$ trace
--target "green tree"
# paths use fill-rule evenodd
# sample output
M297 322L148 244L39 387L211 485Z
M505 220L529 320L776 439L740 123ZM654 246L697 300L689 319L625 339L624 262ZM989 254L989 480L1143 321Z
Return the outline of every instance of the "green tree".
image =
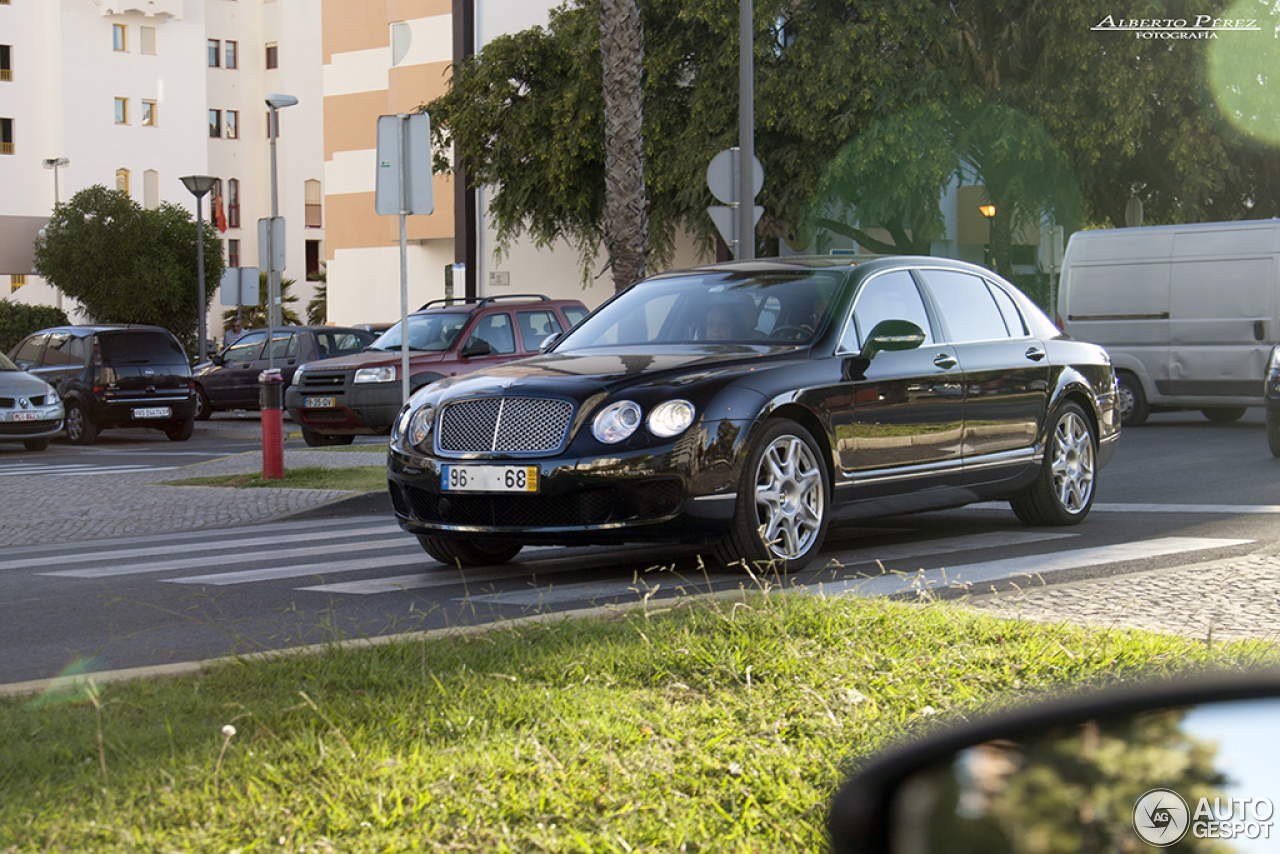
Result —
M255 305L246 305L224 311L222 315L224 330L229 330L232 320L240 313L243 329L266 328L268 320L268 294L267 273L259 272L259 302ZM281 277L279 285L281 304L281 320L284 325L301 325L301 319L293 307L298 301L298 297L289 291L296 282L295 279Z
M312 325L324 325L327 321L327 274L323 264L318 272L309 277L309 281L316 282L314 294L306 306L307 324Z
M0 353L8 353L27 335L45 328L69 324L69 320L62 309L50 306L29 305L0 299Z
M200 308L206 311L216 292L224 266L218 234L212 223L204 223L205 306L197 308L196 228L192 215L181 207L163 202L158 209L145 209L124 194L100 185L80 190L67 203L56 205L45 232L35 243L35 270L68 295L78 300L88 315L100 322L154 324L171 329L193 352Z

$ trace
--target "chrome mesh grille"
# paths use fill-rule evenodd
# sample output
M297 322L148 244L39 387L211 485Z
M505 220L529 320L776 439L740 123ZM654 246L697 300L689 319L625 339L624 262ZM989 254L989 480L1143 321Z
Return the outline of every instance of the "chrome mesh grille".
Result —
M495 398L467 399L447 405L440 416L437 448L444 453L545 453L557 451L563 443L572 420L574 405L568 401L540 398Z

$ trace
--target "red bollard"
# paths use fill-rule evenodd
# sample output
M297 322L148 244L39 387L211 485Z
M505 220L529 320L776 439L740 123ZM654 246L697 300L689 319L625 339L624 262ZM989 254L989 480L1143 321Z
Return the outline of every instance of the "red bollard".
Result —
M270 369L259 374L263 456L263 479L281 479L283 475L282 420L282 402L283 380L279 369Z

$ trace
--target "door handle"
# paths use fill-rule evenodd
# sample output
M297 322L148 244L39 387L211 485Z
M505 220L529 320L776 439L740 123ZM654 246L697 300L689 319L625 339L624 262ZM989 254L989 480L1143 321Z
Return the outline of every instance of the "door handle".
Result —
M949 369L955 367L958 363L956 359L951 355L946 353L941 353L936 355L933 361L938 368Z
M1044 350L1034 346L1027 349L1024 355L1027 359L1038 362L1044 358L1046 354Z

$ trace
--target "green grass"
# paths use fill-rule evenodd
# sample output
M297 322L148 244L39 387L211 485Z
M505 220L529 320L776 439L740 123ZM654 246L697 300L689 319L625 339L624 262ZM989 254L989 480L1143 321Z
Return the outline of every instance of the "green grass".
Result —
M825 804L850 769L893 740L991 706L1018 703L1069 686L1110 684L1206 668L1240 670L1276 662L1269 645L1217 644L1134 631L1090 630L993 618L953 605L773 593L622 611L604 619L560 619L364 648L335 645L319 654L231 664L201 674L0 700L0 852L500 851L617 852L823 851Z
M387 483L385 466L361 466L342 468L310 467L286 468L282 471L283 477L276 479L267 479L259 472L229 475L196 477L170 481L166 481L164 485L247 488L260 487L371 491L386 490Z

